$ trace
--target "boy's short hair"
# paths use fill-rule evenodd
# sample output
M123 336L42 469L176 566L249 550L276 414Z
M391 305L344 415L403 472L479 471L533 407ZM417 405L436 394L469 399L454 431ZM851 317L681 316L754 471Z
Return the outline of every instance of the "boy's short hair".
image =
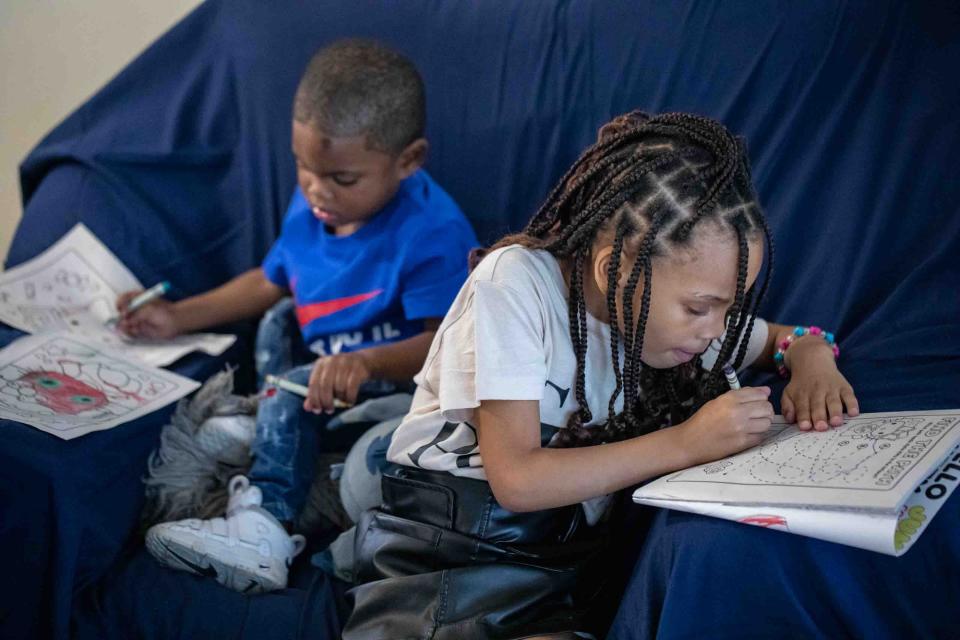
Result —
M338 41L319 50L310 61L299 83L294 103L294 120L314 126L333 138L366 135L369 148L396 154L425 133L425 93L422 79L413 63L405 57L372 40L350 39Z

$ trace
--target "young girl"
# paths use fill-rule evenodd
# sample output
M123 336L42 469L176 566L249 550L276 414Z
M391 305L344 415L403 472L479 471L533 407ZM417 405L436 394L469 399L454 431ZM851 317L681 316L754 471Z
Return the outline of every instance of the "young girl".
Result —
M782 398L784 415L804 429L824 430L859 412L853 391L836 367L832 336L815 328L787 342L793 329L754 318L771 273L756 287L766 245L772 263L770 233L756 200L742 144L717 122L688 114L650 116L633 111L602 127L598 141L580 157L524 231L501 241L472 273L438 331L420 376L412 409L395 434L387 457L401 468L383 479L383 508L369 513L358 527L355 606L343 638L567 638L587 631L583 618L601 584L604 517L611 493L675 470L730 455L760 442L774 415L767 387L730 390L720 369L728 362L737 368L752 364L793 374Z

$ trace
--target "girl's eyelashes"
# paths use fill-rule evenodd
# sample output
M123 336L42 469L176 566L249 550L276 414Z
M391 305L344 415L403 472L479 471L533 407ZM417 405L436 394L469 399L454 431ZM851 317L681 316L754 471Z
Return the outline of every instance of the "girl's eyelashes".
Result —
M701 317L708 315L710 309L700 309L687 306L686 311L691 315Z

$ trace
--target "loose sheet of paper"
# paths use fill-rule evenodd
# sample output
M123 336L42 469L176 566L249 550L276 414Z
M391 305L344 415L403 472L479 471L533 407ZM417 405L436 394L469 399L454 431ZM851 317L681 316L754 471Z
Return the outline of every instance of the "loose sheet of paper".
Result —
M762 444L734 456L674 473L659 479L637 490L634 499L711 502L739 505L821 506L837 509L860 509L893 512L899 508L923 479L960 441L960 410L863 414L825 432L803 432L778 417L767 438Z
M115 305L120 293L144 287L119 259L82 224L78 224L67 234L39 256L0 275L0 321L32 334L66 330L81 334L104 345L116 348L149 364L165 366L193 351L203 351L212 355L220 355L236 340L235 336L216 334L191 334L164 341L134 340L123 337L105 326L105 322L116 315Z
M78 224L71 231L40 255L0 275L0 320L14 327L29 333L68 329L84 324L103 323L115 314L115 301L120 294L126 291L143 288L138 280L84 225Z
M193 352L200 351L212 356L220 355L236 341L235 335L206 333L181 335L167 340L133 339L101 326L85 328L83 335L103 345L122 352L128 356L158 367L166 366Z
M71 439L93 431L107 429L149 413L177 400L199 387L199 383L184 377L146 365L72 333L56 332L21 338L0 352L0 417L25 423L64 439Z

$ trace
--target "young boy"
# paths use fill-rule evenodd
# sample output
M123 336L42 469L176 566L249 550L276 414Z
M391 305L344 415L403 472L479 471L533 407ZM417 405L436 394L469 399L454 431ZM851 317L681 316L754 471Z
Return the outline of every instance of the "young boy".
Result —
M256 340L258 375L279 374L310 389L305 400L282 390L269 389L259 406L249 481L241 476L230 481L230 500L225 518L156 524L147 534L147 548L164 565L214 577L225 586L248 593L285 588L290 561L303 548L303 536L289 536L288 529L305 503L320 445L343 435L322 431L337 401L353 404L364 381L408 381L422 366L436 329L467 275L467 252L477 244L473 231L454 201L421 169L429 145L424 138L425 105L423 83L411 61L370 41L339 41L316 53L300 82L294 101L292 145L297 167L298 182L279 237L262 264L212 291L173 303L160 300L123 317L119 327L130 335L163 338L266 313ZM300 332L289 330L286 311L294 311ZM133 291L120 298L122 312L132 297Z

